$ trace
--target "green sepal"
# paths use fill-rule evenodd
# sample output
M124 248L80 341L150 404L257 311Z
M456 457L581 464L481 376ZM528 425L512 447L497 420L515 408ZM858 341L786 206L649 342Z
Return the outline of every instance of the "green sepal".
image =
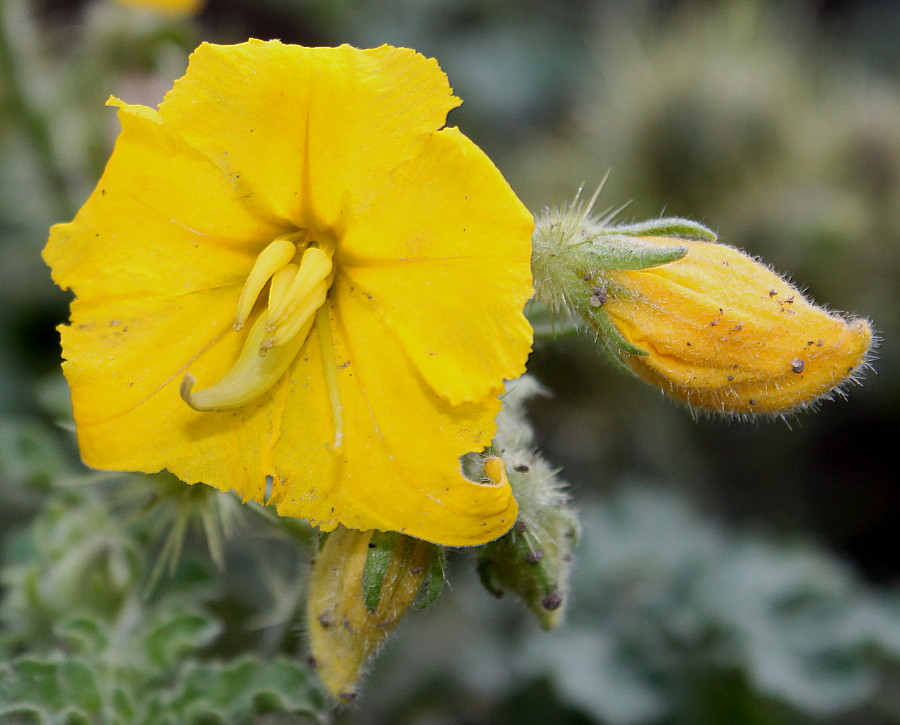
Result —
M626 270L630 271L641 270L666 264L682 258L688 253L687 248L682 246L662 247L646 247L637 242L630 236L616 234L602 237L590 245L588 253L591 266L604 270Z
M692 220L674 217L668 217L630 224L613 226L607 229L605 233L638 237L656 236L669 237L679 237L692 240L717 241L717 234L707 227Z
M396 532L385 532L375 531L370 541L362 578L362 583L365 607L371 613L375 613L379 603L383 584L398 540L401 535Z
M537 619L542 629L551 630L560 623L568 596L568 583L572 551L578 540L578 525L573 513L560 505L541 512L541 520L529 525L521 518L505 536L480 548L477 568L481 584L493 595L500 598L507 590L523 599Z
M493 596L497 598L502 598L506 592L494 584L493 570L495 565L495 560L490 556L488 556L486 551L482 551L476 566L477 571L480 582L485 589ZM493 549L497 548L493 542L487 545L486 550L489 546Z
M611 321L605 309L602 307L591 308L589 316L593 328L603 336L604 340L613 345L621 351L627 354L645 356L649 354L647 351L635 346L626 340Z
M319 531L316 544L316 551L319 552L323 549L331 532L325 532Z
M442 547L435 545L432 548L431 558L428 575L428 582L424 590L424 594L421 601L415 605L417 609L425 609L437 600L442 592L445 580L446 558L446 550Z

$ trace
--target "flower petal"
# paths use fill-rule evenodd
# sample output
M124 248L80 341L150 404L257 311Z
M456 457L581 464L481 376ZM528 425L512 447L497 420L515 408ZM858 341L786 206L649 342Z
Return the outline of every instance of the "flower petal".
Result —
M72 390L74 411L82 456L86 464L99 469L154 472L167 468L188 483L203 481L223 490L237 489L250 499L263 497L269 452L279 431L279 401L268 396L239 410L222 413L200 413L188 407L178 392L183 374L189 369L203 386L222 378L239 354L244 335L231 330L235 289L221 289L172 299L131 302L73 303L72 325L61 329L66 358L64 369Z
M81 299L167 297L230 284L242 284L257 254L284 229L284 225L245 202L229 176L166 129L155 110L143 107L122 105L118 114L123 128L112 157L94 192L71 223L54 225L44 255L58 285L72 288Z
M319 341L312 335L287 384L289 390L282 423L284 432L275 449L277 479L273 495L281 514L309 518L328 531L340 523L352 528L392 530L448 546L463 546L484 543L502 535L515 521L517 509L509 486L486 485L470 481L462 475L459 456L488 446L495 428L493 420L499 410L498 389L478 402L454 407L432 391L369 305L364 293L345 280L337 279L332 312L334 348L323 357L337 372L344 430L341 446L333 450L334 431L331 424L322 426L318 406L331 404L318 395L325 375Z
M521 310L532 293L530 263L533 220L488 158L456 129L446 129L433 135L419 156L396 169L380 195L348 225L335 259L355 285L366 292L368 302L397 334L399 342L433 389L454 404L480 399L505 378L514 379L523 373L533 334Z
M240 179L236 182L249 196L264 198L280 216L292 219L299 228L338 228L347 203L363 204L397 163L415 154L428 133L443 127L448 111L459 104L437 63L410 50L387 47L363 51L345 45L338 48L310 48L253 40L236 46L201 45L191 56L190 66L160 106L160 115L192 145Z

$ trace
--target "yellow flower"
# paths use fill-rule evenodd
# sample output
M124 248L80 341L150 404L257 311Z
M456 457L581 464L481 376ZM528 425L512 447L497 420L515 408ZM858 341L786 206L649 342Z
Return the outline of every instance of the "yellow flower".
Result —
M530 242L533 220L487 157L455 128L444 127L446 114L458 104L436 62L405 49L307 48L253 40L237 46L202 45L158 110L115 101L123 129L100 183L73 222L54 227L44 254L58 284L75 291L70 325L61 328L65 371L71 387L81 452L86 463L99 469L153 471L167 468L183 480L239 491L244 498L274 503L281 514L310 519L321 527L394 530L445 545L475 545L498 537L513 524L517 509L508 486L481 485L462 476L459 457L490 444L504 379L522 374L532 335L522 309L531 292Z
M684 247L688 253L681 259L641 270L603 272L610 286L596 290L597 300L627 342L645 352L645 356L618 351L621 359L640 377L691 406L724 413L779 415L822 398L851 378L865 363L873 335L868 321L832 314L812 304L796 289L765 266L736 249L720 244L680 239L651 237L634 241L655 248Z
M164 14L178 16L195 14L199 12L204 4L204 0L116 0L121 4L131 7L144 8L157 11Z

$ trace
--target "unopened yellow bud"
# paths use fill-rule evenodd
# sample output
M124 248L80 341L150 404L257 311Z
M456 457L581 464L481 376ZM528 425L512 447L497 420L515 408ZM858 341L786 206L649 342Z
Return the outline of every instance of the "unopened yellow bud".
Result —
M620 349L616 353L638 376L691 406L723 413L780 415L829 395L864 366L873 337L868 321L829 313L811 303L796 289L765 266L736 249L721 244L660 237L639 239L640 243L656 247L687 247L687 254L677 261L641 270L605 271L603 308L622 337L646 355L630 354Z
M347 703L356 696L356 684L368 659L395 627L414 600L430 568L434 546L427 542L399 535L380 583L376 604L371 612L367 605L363 582L375 531L360 531L339 527L328 536L316 558L310 583L307 616L312 660L321 681L336 699Z

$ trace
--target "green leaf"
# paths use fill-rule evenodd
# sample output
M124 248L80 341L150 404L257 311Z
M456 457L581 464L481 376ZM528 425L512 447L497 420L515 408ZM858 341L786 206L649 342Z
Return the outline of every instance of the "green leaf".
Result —
M0 423L0 470L5 486L15 484L47 491L54 480L65 465L59 444L47 430L36 424L27 421L2 419Z
M221 629L220 624L207 615L197 612L179 612L171 615L151 628L145 638L144 644L145 650L152 663L162 669L168 671L174 668L180 660L207 645L218 635Z
M78 651L85 654L101 652L107 646L109 637L109 626L97 619L86 617L81 617L61 623L55 630L56 634L62 639L67 641Z
M283 658L267 662L248 656L229 663L188 664L179 680L178 692L169 700L166 711L180 723L234 723L249 722L254 715L281 713L312 716L315 720L322 719L326 710L324 698L314 684L308 671L296 663Z
M103 709L101 696L96 683L94 672L87 664L79 660L67 660L58 664L57 669L60 690L66 702L78 708L87 714L98 716Z
M12 718L13 715L22 716L27 713L34 714L34 722L72 725L92 725L101 721L103 706L94 671L83 660L75 659L51 661L28 658L22 658L0 669L0 716L6 716L0 722L23 722Z

